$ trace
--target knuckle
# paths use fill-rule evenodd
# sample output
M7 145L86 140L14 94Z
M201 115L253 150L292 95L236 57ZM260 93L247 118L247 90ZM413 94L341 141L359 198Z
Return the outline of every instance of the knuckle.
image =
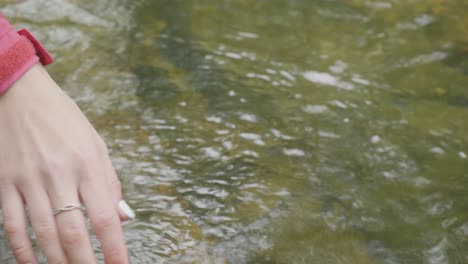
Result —
M48 157L40 162L37 166L37 171L41 174L48 185L56 187L63 179L62 180L63 175L61 172L65 170L61 169L65 166L64 162L61 162L59 158L53 157ZM27 181L29 180L27 176L24 180ZM27 183L23 181L22 184L27 184ZM30 173L26 174L27 175Z
M62 243L66 246L76 246L86 242L87 240L87 232L77 224L68 224L61 232L61 237Z
M6 169L2 168L2 170L0 170L0 187L3 187L7 185L11 185L12 183L12 178L16 178L13 176L19 174L17 173L18 172L8 168Z
M32 256L30 248L26 245L16 245L11 247L12 254L14 255L17 260L18 263L31 263L32 261Z
M74 151L72 154L72 162L80 168L87 168L90 166L91 160L90 155L87 155L87 153L83 151Z
M110 184L112 191L119 193L121 192L122 188L121 182L117 179L116 179L114 180L113 180Z
M109 153L109 149L106 143L102 137L100 136L99 135L97 142L97 146L98 148L101 152L102 153L107 155Z
M58 259L56 260L48 260L48 263L55 264L67 264L68 262L64 259Z
M107 249L106 247L105 254L106 263L117 264L124 264L128 263L128 259L125 248L115 245L115 246L108 248Z
M52 157L48 157L48 158L43 160L38 166L39 171L44 175L56 175L60 170L62 162L57 158Z
M5 232L9 237L13 237L19 235L24 231L20 225L14 221L8 220L8 222L6 217L4 223L4 228Z
M93 167L97 167L98 163L98 159L95 157L95 153L82 151L75 151L72 155L72 162L77 170L80 176L81 177L85 180L91 180L91 178Z
M92 224L96 229L98 233L99 231L100 230L105 230L113 226L116 222L116 218L112 213L105 211L104 211L97 213L97 214L92 222Z
M51 223L39 223L36 228L35 230L36 236L39 241L43 243L50 243L50 242L55 240L56 239L56 235L55 226Z

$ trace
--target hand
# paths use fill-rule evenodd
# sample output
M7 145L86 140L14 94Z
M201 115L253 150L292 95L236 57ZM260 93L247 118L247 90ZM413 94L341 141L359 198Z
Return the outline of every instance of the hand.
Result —
M54 209L82 202L90 219L91 225L101 245L107 263L128 263L128 256L121 229L121 220L129 219L118 205L121 200L121 187L108 155L107 148L104 142L77 106L57 85L40 64L36 64L0 97L0 196L4 219L4 227L12 251L18 263L38 263L27 232L26 205L34 232L48 263L97 263L91 244L83 213L79 210L71 210L54 215Z

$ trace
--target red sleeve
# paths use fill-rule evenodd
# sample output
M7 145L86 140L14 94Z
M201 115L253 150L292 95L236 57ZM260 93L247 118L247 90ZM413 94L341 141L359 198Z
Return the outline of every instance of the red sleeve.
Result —
M0 39L10 31L13 29L6 19L4 17L0 11Z
M12 46L20 40L20 36L19 35L13 28L1 13L0 14L0 56L5 54Z
M52 63L53 59L38 41L26 30L21 30L17 33L14 29L0 12L0 95L4 92L17 80L35 64L40 60L44 65Z

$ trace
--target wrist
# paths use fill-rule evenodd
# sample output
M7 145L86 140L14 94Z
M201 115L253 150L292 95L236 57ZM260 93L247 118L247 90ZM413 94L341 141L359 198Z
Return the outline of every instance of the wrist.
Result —
M46 106L47 97L54 98L51 94L55 90L59 89L55 82L51 79L46 70L40 63L36 63L15 81L10 88L4 94L0 95L0 113L6 113L13 109L24 109L34 105L41 105Z

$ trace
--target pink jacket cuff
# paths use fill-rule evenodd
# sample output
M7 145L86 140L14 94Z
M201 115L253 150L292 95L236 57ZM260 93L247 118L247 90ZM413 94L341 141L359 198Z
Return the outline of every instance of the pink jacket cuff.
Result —
M35 64L39 61L45 65L52 63L53 59L40 43L26 30L15 31L0 12L0 95L4 92L17 80Z

